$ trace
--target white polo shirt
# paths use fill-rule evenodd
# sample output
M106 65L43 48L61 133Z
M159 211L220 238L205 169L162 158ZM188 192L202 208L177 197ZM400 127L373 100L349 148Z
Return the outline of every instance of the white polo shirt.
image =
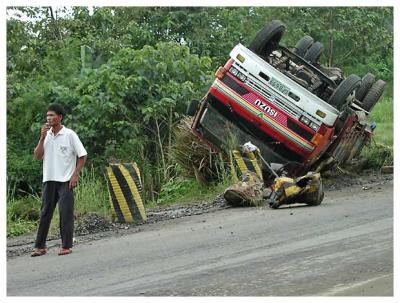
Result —
M43 182L50 181L66 182L70 180L76 167L77 157L81 157L87 155L87 153L76 133L72 130L63 126L61 130L55 135L53 134L52 129L48 130L44 143L43 170Z

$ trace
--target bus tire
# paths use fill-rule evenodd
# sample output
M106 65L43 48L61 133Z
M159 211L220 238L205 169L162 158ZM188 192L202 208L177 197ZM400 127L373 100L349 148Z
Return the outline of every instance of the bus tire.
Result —
M302 37L297 43L293 51L295 54L301 57L304 57L305 54L312 44L313 44L314 40L311 36L305 35L307 36Z
M309 62L313 64L317 63L319 60L324 50L324 47L322 43L318 41L314 43L310 47L305 54L304 59Z
M287 27L279 20L273 20L265 25L257 34L253 40L249 47L253 52L262 57L266 57L278 46L281 39Z
M359 88L356 92L356 96L355 94L356 99L362 102L368 91L371 87L375 81L375 76L371 73L366 73L362 79L361 84Z
M359 76L352 74L351 74L339 84L330 97L328 101L328 103L340 111L343 111L349 104L351 100L348 100L348 97L360 86L361 82L361 80Z
M362 102L361 107L365 110L369 112L370 112L382 95L384 91L386 84L386 82L382 80L377 80L371 87L366 94Z

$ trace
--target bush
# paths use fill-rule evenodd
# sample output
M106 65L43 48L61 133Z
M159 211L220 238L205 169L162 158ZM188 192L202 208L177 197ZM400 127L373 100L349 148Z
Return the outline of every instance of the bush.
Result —
M36 197L32 196L28 196L23 198L12 200L8 203L7 208L7 237L12 236L17 236L31 231L35 229L37 225L37 221L39 217L40 211L40 200Z
M41 202L39 197L30 195L25 197L20 198L11 200L8 204L7 210L7 214L11 220L15 221L20 220L37 221L39 219Z
M167 183L163 185L157 202L160 204L177 201L183 199L181 198L190 195L190 193L197 192L200 188L199 183L194 179L184 179L179 178L175 179L170 179Z
M382 167L387 165L389 166L393 165L393 147L384 145L373 141L363 148L361 155L364 159L363 164L363 168L367 168L378 169Z
M375 121L377 125L376 129L374 131L374 138L378 144L379 143L389 146L393 146L393 114L394 110L393 103L393 99L385 97L381 99L372 110L370 118L371 121Z
M109 197L105 178L103 176L96 174L95 169L92 167L82 169L81 175L78 181L78 186L74 189L75 195L75 214L95 213L100 215L106 218L110 213Z
M34 230L37 226L35 222L23 220L19 219L15 221L11 220L7 215L7 237L14 236L18 236Z
M165 205L177 203L188 203L204 199L213 198L220 194L229 186L231 182L230 178L226 177L219 183L211 185L206 185L199 183L196 179L192 178L177 178L169 180L162 188L158 199L156 204L161 204ZM149 205L150 208L154 205Z
M10 199L15 196L37 193L40 191L42 178L41 161L34 160L32 152L28 153L27 151L17 149L11 142L8 142L7 147L7 199Z

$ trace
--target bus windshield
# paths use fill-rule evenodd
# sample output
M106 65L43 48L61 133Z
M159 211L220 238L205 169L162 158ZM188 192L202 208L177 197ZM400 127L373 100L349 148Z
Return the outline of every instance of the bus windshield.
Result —
M203 113L198 126L197 129L205 139L224 151L228 152L234 149L240 149L240 146L249 141L258 147L264 159L270 163L285 164L299 159L288 159L273 149L281 149L280 142L275 141L268 144L260 138L266 139L261 131L257 130L256 127L249 122L241 119L237 114L231 111L226 106L225 108L221 107L221 102L213 102L207 103L207 107ZM295 155L293 152L289 154Z

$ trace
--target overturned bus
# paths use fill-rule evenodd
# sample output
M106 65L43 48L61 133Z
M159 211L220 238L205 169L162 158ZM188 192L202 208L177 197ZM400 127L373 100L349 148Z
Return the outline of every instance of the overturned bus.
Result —
M386 83L369 73L362 78L353 74L345 77L339 68L321 66L319 60L323 52L323 45L309 36L302 37L292 50L279 43L287 27L281 21L275 20L266 24L258 33L249 48L241 44L236 45L230 52L230 57L223 67L217 68L215 80L201 101L194 100L188 105L187 114L193 116L192 131L215 151L223 150L228 151L249 141L258 147L262 156L270 165L262 168L264 177L271 176L270 167L279 174L283 172L293 176L299 176L310 170L320 171L333 165L345 163L357 155L373 133L376 124L368 122L368 115L383 93Z

